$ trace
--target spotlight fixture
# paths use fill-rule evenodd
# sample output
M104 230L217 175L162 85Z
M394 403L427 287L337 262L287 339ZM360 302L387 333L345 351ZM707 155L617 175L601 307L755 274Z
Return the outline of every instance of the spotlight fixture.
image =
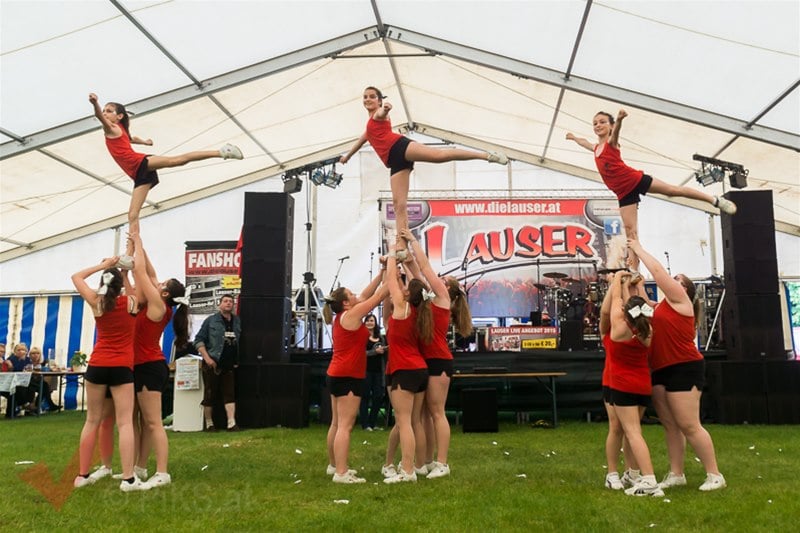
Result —
M284 187L284 192L294 193L299 192L302 188L302 179L304 175L308 178L310 182L318 186L326 186L334 189L338 187L343 178L342 174L336 172L336 164L340 159L336 157L310 164L297 168L286 171L282 176Z
M334 189L342 182L343 175L335 172L335 165L329 168L319 168L313 171L310 177L311 181L318 186L323 185Z
M693 154L693 160L701 162L701 170L695 173L695 179L704 186L708 186L718 182L724 181L726 174L729 175L730 187L739 189L747 187L747 176L750 171L739 164L720 160L704 156L697 154Z

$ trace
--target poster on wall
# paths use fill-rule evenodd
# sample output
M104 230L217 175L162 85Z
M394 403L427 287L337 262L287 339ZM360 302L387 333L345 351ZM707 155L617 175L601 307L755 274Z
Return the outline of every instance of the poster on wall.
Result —
M558 327L547 326L543 327L529 326L511 326L509 327L489 327L487 333L486 347L488 351L520 351L547 349L557 349L559 332Z
M599 313L598 273L624 265L626 243L617 201L606 196L595 198L563 198L548 196L537 198L519 198L409 199L408 204L409 226L424 247L434 269L441 275L454 276L464 288L474 317L528 317L537 312L546 320L551 317L584 319ZM395 217L391 201L383 199L381 207L381 233L384 250L388 250L388 241L395 238Z
M205 317L217 311L222 295L233 295L236 308L241 287L241 280L239 276L239 268L241 256L241 252L237 250L237 241L191 241L186 243L185 260L185 276L187 288L191 288L189 313L193 331L196 333Z

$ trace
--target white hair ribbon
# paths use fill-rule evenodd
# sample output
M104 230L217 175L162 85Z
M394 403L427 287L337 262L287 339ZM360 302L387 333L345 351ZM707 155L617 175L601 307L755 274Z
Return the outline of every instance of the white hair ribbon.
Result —
M108 284L112 281L114 277L112 273L107 272L102 275L101 280L101 285L97 291L97 295L103 295L107 294L108 290Z
M633 307L628 310L629 315L634 319L641 315L649 318L653 316L653 309L649 305L645 304L641 304L640 306Z
M173 297L172 299L176 304L186 306L184 307L189 307L190 301L191 290L191 286L187 286L185 289L185 293L184 296L178 297Z
M427 301L431 301L435 298L435 294L433 291L429 291L426 289L422 289L422 292L423 300Z

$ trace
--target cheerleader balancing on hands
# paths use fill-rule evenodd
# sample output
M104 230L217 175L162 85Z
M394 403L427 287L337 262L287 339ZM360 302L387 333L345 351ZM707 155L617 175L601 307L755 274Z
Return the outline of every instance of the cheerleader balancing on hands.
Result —
M479 152L460 149L436 149L411 140L391 131L391 121L388 115L392 108L390 102L384 102L384 97L379 89L371 86L364 89L363 104L370 118L367 123L366 129L347 154L339 159L344 164L368 141L390 172L390 181L397 231L408 227L407 202L409 188L410 174L415 162L443 163L452 161L475 160L482 160L505 165L509 161L505 154L493 152ZM404 258L400 252L400 260Z
M698 190L683 186L674 186L627 166L622 159L619 144L619 137L622 121L628 113L620 109L616 121L610 113L598 112L593 119L593 128L597 138L597 144L590 143L587 139L578 137L571 133L566 133L566 139L574 141L582 147L593 152L596 165L603 181L610 190L616 194L619 201L620 213L628 239L638 239L638 207L640 196L651 192L673 197L682 197L694 199L709 203L730 215L736 214L736 204L724 198L712 196ZM628 263L634 270L638 270L638 259L634 252Z
M95 115L102 124L107 147L111 156L128 176L134 180L134 188L128 215L131 236L139 233L139 214L149 190L157 185L159 181L156 170L181 166L193 161L199 161L212 158L233 159L241 160L243 156L239 148L230 144L225 144L218 150L196 151L174 156L149 155L136 152L132 149L132 144L153 145L152 139L144 139L130 134L129 114L121 103L109 102L101 110L96 93L89 93L89 101L93 106Z

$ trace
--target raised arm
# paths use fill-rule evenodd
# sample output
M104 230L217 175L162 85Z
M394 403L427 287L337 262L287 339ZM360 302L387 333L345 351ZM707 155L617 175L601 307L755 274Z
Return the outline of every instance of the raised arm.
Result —
M629 328L625 319L623 305L625 301L623 298L623 278L625 274L630 278L630 273L617 272L615 276L610 290L611 294L610 319L611 325L610 331L611 339L615 341L621 341L629 338Z
M673 279L660 262L642 248L641 244L636 240L632 239L628 239L628 247L639 257L653 277L659 289L663 292L665 297L673 308L679 313L689 315L693 314L692 308L692 304L684 288L679 281Z
M392 104L388 102L384 101L382 106L372 115L375 120L385 120L392 108Z
M91 306L93 310L96 309L97 303L101 297L96 291L87 284L86 279L93 274L113 267L119 260L118 256L103 259L99 264L84 269L72 275L71 280L81 296Z
M403 228L400 233L408 244L409 249L413 251L414 257L419 266L419 268L435 295L433 303L441 307L450 307L450 297L446 285L433 269L429 261L420 244L409 229Z
M340 157L339 161L344 164L348 162L351 157L366 143L367 139L366 131L364 132L354 144L348 153Z
M600 312L599 331L601 336L602 336L610 332L611 327L610 318L610 314L612 302L612 292L610 287L609 287L602 302ZM613 285L613 277L611 282Z
M161 296L161 291L159 286L153 283L152 279L148 276L147 267L147 262L143 256L146 256L140 236L137 234L132 237L133 239L135 251L134 271L134 278L137 286L147 302L147 318L155 322L160 321L166 312L166 305Z
M580 146L590 151L594 151L594 145L586 139L578 137L571 133L566 133L566 139L576 142Z
M627 116L627 112L621 109L618 114L616 121L612 127L612 131L610 137L608 141L609 145L616 147L620 146L619 145L619 136L623 119Z
M359 301L364 301L373 296L377 289L383 277L383 271L379 269L379 271L364 290L363 290L359 296Z
M131 136L130 140L132 144L139 144L144 145L151 146L154 144L153 143L152 139L144 139L137 136Z
M95 116L100 121L106 136L113 138L119 137L121 134L121 130L119 126L108 121L108 119L103 115L102 110L99 104L97 95L93 93L89 93L89 102L92 104Z

